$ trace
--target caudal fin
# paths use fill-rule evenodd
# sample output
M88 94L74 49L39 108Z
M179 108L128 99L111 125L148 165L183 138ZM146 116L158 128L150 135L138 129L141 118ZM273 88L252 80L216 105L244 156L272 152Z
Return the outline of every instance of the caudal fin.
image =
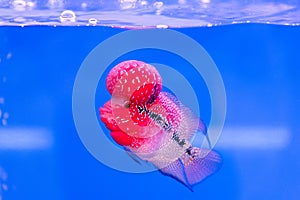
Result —
M159 170L164 174L170 176L176 179L185 185L190 189L192 189L192 186L200 182L209 176L215 173L221 166L222 160L220 156L217 152L210 150L206 149L202 149L195 147L190 147L184 155L177 160L166 167Z

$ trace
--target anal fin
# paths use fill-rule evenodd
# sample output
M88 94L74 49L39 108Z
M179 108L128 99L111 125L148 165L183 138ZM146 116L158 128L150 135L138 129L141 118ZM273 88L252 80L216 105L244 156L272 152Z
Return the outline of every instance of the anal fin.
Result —
M192 190L192 186L202 181L209 176L215 173L221 167L222 161L221 157L217 152L210 150L206 149L202 149L195 147L190 147L187 152L174 162L166 167L159 169L164 174L170 176L174 178L185 185Z

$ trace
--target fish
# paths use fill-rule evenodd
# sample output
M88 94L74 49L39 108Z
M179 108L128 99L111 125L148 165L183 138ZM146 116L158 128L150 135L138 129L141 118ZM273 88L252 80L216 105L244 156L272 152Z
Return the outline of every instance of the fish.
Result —
M162 78L154 66L140 61L131 60L122 62L114 67L109 73L106 80L106 87L112 98L99 108L100 118L110 132L112 139L127 151L141 160L151 163L163 174L171 177L182 183L191 190L194 186L219 170L222 164L222 159L219 153L211 149L200 148L192 145L192 141L196 133L201 133L207 136L207 131L204 122L198 117L174 95L168 92L162 91Z

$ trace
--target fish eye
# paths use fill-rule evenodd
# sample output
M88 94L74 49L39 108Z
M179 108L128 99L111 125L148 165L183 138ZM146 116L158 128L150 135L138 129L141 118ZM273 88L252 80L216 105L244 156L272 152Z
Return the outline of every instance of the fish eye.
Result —
M126 103L125 101L124 107L126 108L130 108L130 105L128 101Z

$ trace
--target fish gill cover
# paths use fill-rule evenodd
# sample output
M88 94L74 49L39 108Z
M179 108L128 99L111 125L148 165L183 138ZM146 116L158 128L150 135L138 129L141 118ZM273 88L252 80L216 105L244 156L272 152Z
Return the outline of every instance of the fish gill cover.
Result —
M265 23L285 25L300 25L300 3L296 0L283 1L273 0L250 0L246 1L236 0L165 0L161 1L149 0L110 0L112 1L101 0L97 1L91 0L0 0L0 26L4 26L8 25L15 26L35 25L66 26L110 26L135 28L152 27L162 28L171 27L187 27L223 25L239 23Z

